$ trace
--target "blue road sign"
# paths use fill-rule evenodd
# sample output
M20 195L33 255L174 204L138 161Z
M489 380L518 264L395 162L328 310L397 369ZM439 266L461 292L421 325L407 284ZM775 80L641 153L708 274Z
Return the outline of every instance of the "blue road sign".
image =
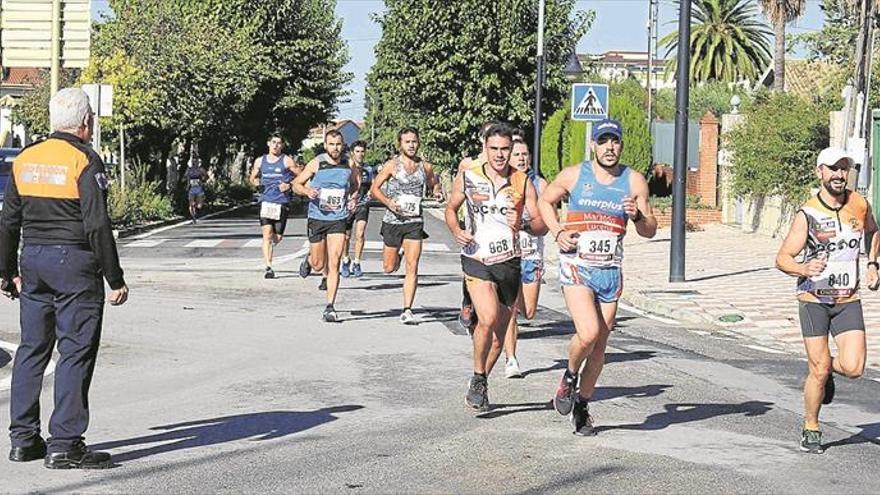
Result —
M609 101L609 89L607 84L578 83L572 85L572 105L571 114L573 120L588 121L598 121L608 117Z

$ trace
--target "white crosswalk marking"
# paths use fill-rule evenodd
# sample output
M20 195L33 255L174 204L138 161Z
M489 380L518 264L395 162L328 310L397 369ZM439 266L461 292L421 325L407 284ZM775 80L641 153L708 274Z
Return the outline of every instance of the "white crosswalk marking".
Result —
M201 239L192 241L186 244L185 247L190 248L208 248L215 247L224 241L221 239Z
M125 245L125 247L146 248L150 248L155 247L165 242L168 239L143 239Z
M243 248L257 248L262 247L262 242L263 242L261 238L256 238L258 239L251 239L244 243Z

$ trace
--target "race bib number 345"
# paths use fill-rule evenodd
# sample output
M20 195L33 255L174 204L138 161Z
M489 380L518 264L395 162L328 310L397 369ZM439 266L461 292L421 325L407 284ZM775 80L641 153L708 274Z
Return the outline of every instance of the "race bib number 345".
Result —
M581 232L578 241L578 256L588 264L594 264L598 266L607 266L613 264L618 250L618 246L620 239L617 234L609 232Z

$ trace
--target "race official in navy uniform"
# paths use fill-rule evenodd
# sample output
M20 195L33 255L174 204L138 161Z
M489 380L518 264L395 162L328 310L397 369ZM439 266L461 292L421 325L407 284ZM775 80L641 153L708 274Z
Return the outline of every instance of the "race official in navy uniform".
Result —
M104 278L111 289L105 300L112 305L123 305L128 295L106 206L107 180L101 159L90 146L94 116L85 93L79 88L68 88L55 93L50 102L50 123L53 133L46 139L26 147L15 159L0 220L0 278L3 293L11 298L20 297L21 344L15 353L11 387L10 461L22 462L43 459L47 469L109 468L112 463L109 453L91 451L83 441L89 420L88 395L100 340L105 297ZM49 424L50 437L46 443L41 436L40 399L43 376L57 342L59 356L54 375L54 408Z

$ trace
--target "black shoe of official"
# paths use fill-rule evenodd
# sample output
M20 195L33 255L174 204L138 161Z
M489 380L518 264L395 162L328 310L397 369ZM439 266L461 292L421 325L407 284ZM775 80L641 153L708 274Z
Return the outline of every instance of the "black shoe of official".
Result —
M299 270L299 275L303 278L307 278L311 273L311 266L309 262L308 255L300 265Z
M30 445L22 447L12 447L9 454L9 460L15 462L28 462L45 458L47 450L46 443L41 437L37 437L37 439Z
M321 281L318 287L318 290L325 291L327 290L327 279L325 276Z
M823 397L822 404L825 405L831 404L834 398L836 389L833 373L829 375L824 386L824 393Z
M45 467L51 469L106 469L112 467L112 459L110 454L106 452L91 451L83 442L76 442L68 451L62 452L52 452L46 455L44 463Z
M593 420L589 412L588 402L581 399L578 399L573 407L571 415L571 423L574 429L574 434L582 436L592 436L596 434L593 424Z

